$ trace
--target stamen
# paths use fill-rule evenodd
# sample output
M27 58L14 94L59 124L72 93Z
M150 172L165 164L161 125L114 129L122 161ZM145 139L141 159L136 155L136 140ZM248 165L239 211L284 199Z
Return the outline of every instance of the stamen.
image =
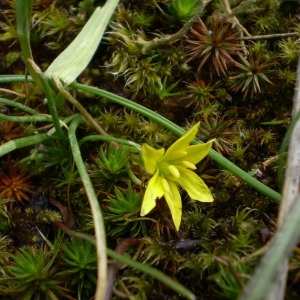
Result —
M185 167L190 169L195 170L197 169L195 165L188 161L182 161L182 163Z
M179 178L180 177L180 173L176 166L172 165L169 165L168 168L170 172L175 178Z

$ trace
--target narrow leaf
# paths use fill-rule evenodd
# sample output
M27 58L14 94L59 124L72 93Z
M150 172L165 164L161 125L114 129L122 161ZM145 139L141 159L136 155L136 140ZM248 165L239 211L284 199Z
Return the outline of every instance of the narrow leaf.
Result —
M108 23L115 9L118 4L119 0L108 0L102 8L98 7L96 9L90 18L76 38L71 43L52 63L45 72L47 78L57 77L63 81L64 83L68 85L73 82L86 67L91 60L101 40Z

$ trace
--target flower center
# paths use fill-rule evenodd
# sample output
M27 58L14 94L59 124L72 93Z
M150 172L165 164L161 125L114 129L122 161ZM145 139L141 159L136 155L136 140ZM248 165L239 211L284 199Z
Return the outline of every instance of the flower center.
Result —
M174 180L174 178L178 178L180 177L180 173L176 165L171 164L167 162L163 161L164 162L160 162L157 167L159 167L158 168L160 175L168 179L171 179L172 181L172 176Z

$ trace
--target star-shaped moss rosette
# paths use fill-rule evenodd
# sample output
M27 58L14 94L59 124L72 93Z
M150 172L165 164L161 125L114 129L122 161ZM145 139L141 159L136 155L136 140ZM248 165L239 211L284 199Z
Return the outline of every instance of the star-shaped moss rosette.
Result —
M179 191L179 187L185 189L190 197L194 200L205 202L213 202L213 197L209 189L200 177L191 170L196 170L196 164L202 160L208 153L211 148L213 141L197 145L190 145L197 133L200 123L197 123L184 135L170 146L166 152L164 148L159 149L155 149L147 144L142 144L142 157L146 171L153 176L149 181L143 200L141 210L141 216L145 216L155 207L157 198L159 199L164 196L169 207L176 229L179 230L182 214L182 207L181 196Z

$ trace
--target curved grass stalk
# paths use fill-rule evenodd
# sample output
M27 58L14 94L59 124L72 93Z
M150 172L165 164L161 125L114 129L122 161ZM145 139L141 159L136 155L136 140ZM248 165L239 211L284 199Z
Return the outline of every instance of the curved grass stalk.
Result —
M26 82L24 81L28 80L28 82L35 82L33 78L31 76L19 75L0 75L0 83L4 83L21 82Z
M96 88L74 82L70 86L84 91L104 97L112 101L122 105L131 109L157 122L177 135L182 136L185 132L182 128L169 120L147 108L144 107L134 102L109 92ZM215 150L211 149L209 153L210 157L226 169L230 171L237 176L246 182L254 188L260 192L277 201L281 201L281 195L277 192L262 183L241 169L233 163L221 155L217 152ZM0 75L0 83L17 82L25 82L25 75ZM29 82L34 80L30 77L28 77ZM199 140L194 143L202 143Z
M29 146L31 146L42 143L50 137L56 132L55 128L51 128L47 133L34 135L20 138L9 141L4 144L0 146L0 157L1 157L15 150ZM66 118L62 121L60 121L61 126L64 126L75 118L78 117L78 114L75 114L71 116Z
M178 282L173 280L162 272L152 267L133 260L127 255L123 255L116 252L108 248L107 253L111 258L115 259L119 262L129 266L146 274L147 274L161 282L175 291L179 294L191 300L196 300L195 295L189 290ZM66 233L73 236L86 240L93 244L96 244L95 238L90 235L72 230L66 227L63 223L58 223L59 227Z
M49 115L43 115L25 116L11 116L3 114L0 114L0 119L17 123L30 122L52 122L52 117Z
M107 141L112 141L129 146L136 148L139 152L141 150L141 146L138 144L134 142L122 139L104 135L91 135L83 138L79 141L79 145L81 146L84 143L88 141L94 141L98 140Z
M25 137L20 138L9 141L4 144L0 146L0 157L1 157L17 149L23 148L29 146L31 146L42 143L43 142L49 138L49 136L46 132L45 134L39 134L31 136Z
M112 101L129 108L155 121L177 135L181 136L186 133L182 128L171 121L165 118L157 113L134 102L109 92L93 87L88 86L83 84L76 83L72 83L71 87L104 97ZM260 192L275 200L280 201L281 195L277 192L267 186L256 179L227 159L211 148L209 155L212 159L247 183ZM198 144L202 142L198 140L193 143Z
M0 103L4 104L5 105L17 108L26 112L33 115L38 114L39 114L39 112L29 107L18 102L14 101L4 98L0 98Z
M72 154L79 173L88 198L91 208L94 222L96 241L96 245L98 261L97 259L98 266L97 269L98 273L98 277L96 290L95 297L96 300L104 299L106 293L107 285L107 256L106 237L104 224L104 220L98 201L97 197L83 161L78 143L76 136L76 130L79 125L84 119L80 116L72 121L69 127L69 137L71 148Z

